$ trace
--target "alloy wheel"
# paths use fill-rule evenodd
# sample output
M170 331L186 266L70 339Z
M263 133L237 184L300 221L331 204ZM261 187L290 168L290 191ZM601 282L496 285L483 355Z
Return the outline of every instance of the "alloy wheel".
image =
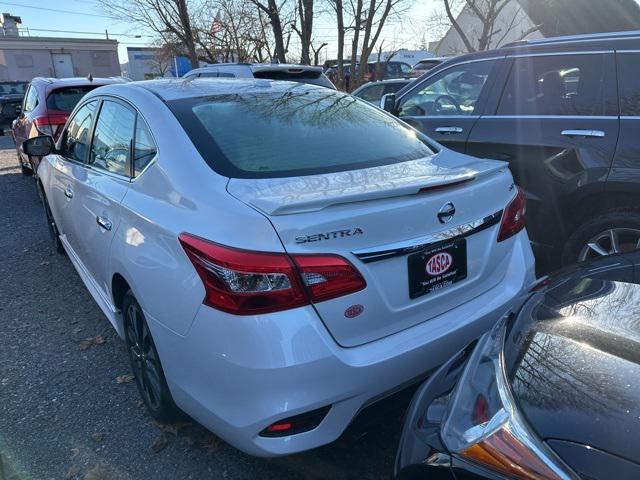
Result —
M136 380L140 388L141 393L145 402L150 409L155 410L160 407L161 400L160 365L156 350L149 330L138 305L134 304L130 304L125 312L126 328L126 339L130 357Z
M583 261L612 254L631 251L640 248L640 230L629 228L612 228L599 233L591 238L583 247L579 255L578 260Z

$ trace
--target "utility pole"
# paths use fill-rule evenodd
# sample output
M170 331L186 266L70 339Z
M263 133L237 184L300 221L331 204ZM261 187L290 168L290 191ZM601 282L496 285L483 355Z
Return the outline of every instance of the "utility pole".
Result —
M109 40L109 36L108 31L106 28L105 31L106 39Z

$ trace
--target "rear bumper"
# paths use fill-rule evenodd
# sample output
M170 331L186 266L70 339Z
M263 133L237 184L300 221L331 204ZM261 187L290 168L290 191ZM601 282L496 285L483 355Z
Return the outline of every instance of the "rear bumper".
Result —
M252 317L241 317L225 314L206 307L200 309L189 332L184 336L177 335L153 319L149 321L171 391L177 404L190 415L229 443L250 454L261 456L285 455L317 447L337 439L361 409L371 403L424 376L445 361L454 353L487 330L534 280L534 263L526 232L521 232L515 239L507 274L498 286L482 295L436 318L390 336L357 347L343 348L338 346L311 307ZM330 411L318 427L313 430L288 437L268 438L258 435L264 428L281 419L323 407L331 404Z

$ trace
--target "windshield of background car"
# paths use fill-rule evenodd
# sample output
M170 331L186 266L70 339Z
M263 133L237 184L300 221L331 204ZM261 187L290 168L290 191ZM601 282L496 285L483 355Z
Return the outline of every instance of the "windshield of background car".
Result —
M303 70L296 73L286 71L272 70L266 70L262 71L258 71L254 72L254 78L288 81L311 84L325 87L335 89L335 86L331 82L322 72L312 71L307 71Z
M276 92L252 92L175 100L167 103L202 156L214 170L225 176L239 178L262 178L307 175L358 169L413 160L432 155L434 151L421 136L389 115L354 97L328 89L310 89L293 87L289 90Z
M70 113L86 93L98 87L100 85L89 85L91 86L71 87L59 88L52 91L47 98L47 108L50 110L57 110Z
M5 82L0 82L0 95L6 95L19 94L23 95L25 93L28 83L24 82L25 83Z

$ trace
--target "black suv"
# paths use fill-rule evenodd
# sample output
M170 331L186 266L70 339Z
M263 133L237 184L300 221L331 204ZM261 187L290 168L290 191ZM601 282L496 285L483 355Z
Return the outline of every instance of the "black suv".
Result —
M527 227L538 261L549 267L640 247L640 32L625 32L523 41L495 50L465 55L446 61L396 94L387 95L381 100L383 107L449 148L478 157L508 161L517 183L525 190L528 201Z

